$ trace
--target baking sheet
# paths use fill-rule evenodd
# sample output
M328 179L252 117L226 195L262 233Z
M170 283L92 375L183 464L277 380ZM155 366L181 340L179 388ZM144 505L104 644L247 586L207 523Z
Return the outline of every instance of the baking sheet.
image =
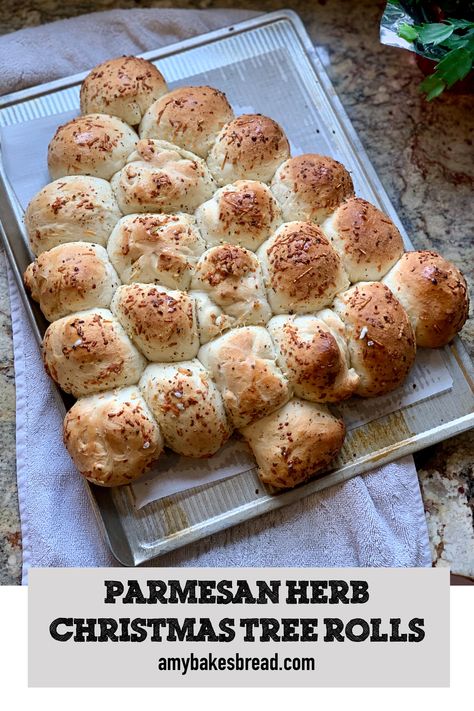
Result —
M276 494L262 487L254 470L167 496L138 509L133 487L108 490L89 487L91 498L113 552L125 565L134 565L221 529L296 500L313 492L345 480L374 466L412 452L472 426L474 403L472 366L458 338L442 355L452 385L436 395L411 404L401 402L402 408L360 427L356 421L331 472L293 491ZM230 30L222 30L144 55L156 63L172 86L208 83L225 91L234 106L254 106L279 121L298 150L330 154L350 168L357 193L380 206L401 228L407 247L411 245L330 84L320 61L298 17L292 12L277 12L237 25ZM5 127L73 111L77 111L79 88L83 75L69 78L0 99L0 126ZM30 256L23 234L21 204L6 177L3 165L0 169L0 200L5 248L19 282ZM39 338L45 323L35 305L22 293Z

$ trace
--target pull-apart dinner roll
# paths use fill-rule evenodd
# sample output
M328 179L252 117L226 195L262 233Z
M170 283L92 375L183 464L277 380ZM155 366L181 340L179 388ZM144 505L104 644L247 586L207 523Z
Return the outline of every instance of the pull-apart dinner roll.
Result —
M354 370L349 367L349 356L345 342L338 332L330 328L325 321L312 315L292 316L279 315L271 319L267 325L268 330L275 344L277 351L277 362L288 379L296 396L315 402L336 402L350 397L356 390L359 380ZM333 320L338 317L332 314Z
M290 156L290 147L284 132L280 125L271 118L258 114L246 114L237 117L225 125L217 137L208 157L208 165L211 172L220 187L241 179L246 179L270 182L278 166Z
M206 250L206 245L195 226L194 218L183 213L178 215L142 214L131 214L121 219L112 232L107 247L110 259L117 270L123 282L159 283L169 288L184 289L189 288L193 268L199 257Z
M64 422L64 441L70 455L79 471L86 479L95 484L108 487L128 484L140 477L153 462L158 459L163 449L163 439L159 428L137 387L128 387L81 398L76 402L66 415Z
M218 190L212 198L197 208L196 217L197 224L204 238L209 245L217 245L226 242L239 245L254 252L273 233L282 222L280 209L270 190L264 183L250 180L239 180Z
M271 311L266 298L261 268L255 254L241 247L229 244L224 244L210 249L202 255L196 266L192 281L192 289L208 293L211 299L229 316L234 320L232 325L258 325L265 324L271 316Z
M330 304L335 295L350 286L339 256L327 238L319 227L309 222L291 222L282 225L271 238L259 248L257 255L261 263L266 285L268 299L273 312L277 314L288 313L305 313L317 311Z
M139 130L140 138L152 138L164 140L186 149L205 159L216 137L225 124L232 120L234 115L231 107L224 93L209 86L192 86L178 88L168 93L151 105L143 118Z
M466 281L460 271L451 263L432 250L407 252L386 276L383 280L407 312L415 331L417 346L433 348L444 346L461 330L468 316L469 299Z
M232 330L201 347L198 356L201 361L210 372L223 396L224 402L230 418L235 427L241 427L262 417L276 409L289 399L290 391L287 381L277 365L274 346L267 330L262 327L251 326Z
M206 292L200 291L190 291L189 293L195 301L198 326L199 338L201 345L220 335L226 330L232 327L234 319L223 312L223 310L210 298Z
M54 179L64 176L75 175L91 175L108 180L125 165L128 157L134 150L138 140L137 134L123 121L116 117L103 114L89 114L72 120L58 128L48 147L48 164L50 175Z
M340 255L347 273L352 283L363 281L375 281L381 279L403 254L404 250L403 240L395 224L380 210L368 202L360 198L351 198L338 207L336 211L322 224L322 229Z
M77 397L118 387L137 384L147 362L132 343L121 325L108 310L95 308L70 315L53 322L46 331L43 342L43 357L46 370L65 392Z
M320 224L345 200L353 196L354 192L351 176L343 165L332 158L315 154L304 154L289 159L278 168L271 184L271 189L281 207L284 221L287 222L296 220L313 221Z
M118 288L112 301L111 309L137 347L151 361L163 362L168 361L173 362L191 359L198 354L199 342L194 301L187 293L149 284L134 283L130 285L124 285Z
M343 444L345 432L344 422L332 415L325 405L312 403L294 398L276 411L241 429L241 433L250 446L259 468L259 475L263 483L278 488L292 488L310 479L326 468L338 454Z
M85 176L69 176L54 181L48 184L32 198L25 212L25 223L32 252L37 255L65 242L91 242L105 246L110 234L121 215L118 205L109 183L101 178Z
M356 394L366 397L371 397L390 392L403 383L414 362L416 353L415 336L406 312L388 288L380 282L368 282L355 285L335 299L333 307L346 326L346 334L352 365L360 379Z
M49 322L75 312L95 307L108 308L120 281L108 257L106 250L101 246L84 242L70 242L56 247L40 255L26 270L24 276L25 285L30 292L33 299L39 302L42 311Z
M81 85L80 98L81 114L97 113L108 114L116 116L132 126L139 124L144 114L151 104L167 92L167 86L164 78L159 70L150 62L142 58L131 56L122 56L99 64L89 73Z
M168 213L179 212L192 213L201 203L210 198L215 189L215 184L204 161L194 154L179 148L167 142L150 139L145 139L138 142L135 152L131 154L125 167L114 175L111 184L123 214L151 212L161 212Z
M225 442L231 434L231 428L227 419L221 395L209 374L197 359L176 364L152 364L147 367L140 381L140 388L164 435L165 444L178 454L191 457L208 457L214 454Z

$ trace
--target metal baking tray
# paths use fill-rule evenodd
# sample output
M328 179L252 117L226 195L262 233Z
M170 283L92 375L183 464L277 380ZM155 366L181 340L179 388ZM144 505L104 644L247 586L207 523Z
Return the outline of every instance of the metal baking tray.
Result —
M122 563L128 566L137 565L208 535L297 500L471 428L474 424L474 370L461 341L457 338L444 352L445 361L453 380L453 389L407 407L349 432L344 446L331 472L293 490L281 493L269 493L259 481L255 470L171 496L136 510L130 487L104 489L87 485L91 500L113 554ZM278 11L142 55L156 63L172 86L188 84L210 84L226 92L234 108L243 112L248 107L273 117L283 125L294 147L303 152L319 152L340 159L351 171L357 193L382 208L399 226L408 248L412 246L343 109L299 17L291 11ZM86 74L80 74L0 98L0 126L20 123L78 108L79 84ZM21 208L0 164L0 211L3 242L38 341L47 324L38 309L25 293L21 275L32 258L23 229ZM63 408L68 404L58 391L58 400Z

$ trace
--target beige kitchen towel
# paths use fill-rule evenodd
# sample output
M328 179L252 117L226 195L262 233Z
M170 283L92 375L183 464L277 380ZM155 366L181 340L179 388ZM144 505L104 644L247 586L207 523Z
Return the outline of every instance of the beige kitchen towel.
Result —
M219 533L158 559L155 565L250 566L427 566L431 564L426 525L416 471L412 459L408 457L277 511ZM10 275L17 401L17 470L23 545L23 582L27 581L27 568L41 566L103 566L115 564L94 517L83 481L74 469L61 440L61 418L53 385L46 375L16 287ZM193 35L235 23L254 14L240 11L119 10L85 16L11 34L0 38L1 75L0 93L6 93L87 69L103 59L126 53L136 53L159 47Z

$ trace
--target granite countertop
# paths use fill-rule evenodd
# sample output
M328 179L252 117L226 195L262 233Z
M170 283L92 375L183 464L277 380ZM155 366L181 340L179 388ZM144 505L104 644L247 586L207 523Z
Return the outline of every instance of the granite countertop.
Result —
M314 42L321 51L331 80L376 170L416 247L436 249L462 269L474 294L474 213L472 209L472 191L474 179L473 136L474 97L450 94L428 104L419 94L417 86L422 77L413 56L407 52L379 45L378 24L384 3L373 0L301 0L294 2L271 0L246 0L236 3L232 0L175 0L172 6L198 8L224 7L269 11L289 6L300 14ZM416 460L425 506L434 565L450 565L453 572L474 577L474 542L473 519L474 489L474 432L470 432L418 453ZM2 451L0 464L0 584L19 583L21 568L21 540L15 474L15 394L10 314L4 256L0 253L0 388L2 395L0 414L0 443ZM72 0L68 4L58 0L14 0L0 4L0 34L96 10L141 7L167 7L170 1L96 0ZM474 358L474 327L472 316L461 335L470 354Z

